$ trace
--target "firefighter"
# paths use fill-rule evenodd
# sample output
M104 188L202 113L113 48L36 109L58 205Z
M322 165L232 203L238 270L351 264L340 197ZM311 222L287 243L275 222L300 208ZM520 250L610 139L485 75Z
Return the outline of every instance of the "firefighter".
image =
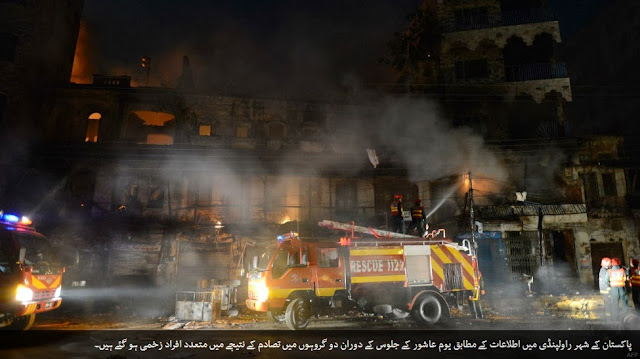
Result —
M611 266L611 259L608 257L603 257L601 260L601 268L599 272L599 289L601 294L603 298L606 316L610 316L611 314L610 292L611 290L609 283L608 270Z
M631 266L630 271L630 281L632 297L634 308L637 313L640 313L640 275L639 260L632 258L630 261Z
M395 194L394 201L392 202L390 207L391 211L392 231L398 233L404 233L403 213L402 202L402 195L398 194Z
M618 314L620 311L620 306L622 306L622 312L628 311L629 305L625 286L626 282L626 270L620 267L621 261L617 258L613 258L611 261L611 267L608 271L608 277L611 291L610 295L611 311L611 315L614 320L618 319Z
M416 198L414 206L411 208L412 223L407 233L412 233L413 230L417 230L419 238L423 236L425 232L425 224L424 209L421 205L421 200Z
M477 262L474 258L472 262L472 267L477 276L474 280L474 285L477 289L476 291L472 292L473 296L469 296L468 301L472 315L474 315L475 319L484 319L482 308L480 301L480 295L485 295L484 282L481 273L477 266Z

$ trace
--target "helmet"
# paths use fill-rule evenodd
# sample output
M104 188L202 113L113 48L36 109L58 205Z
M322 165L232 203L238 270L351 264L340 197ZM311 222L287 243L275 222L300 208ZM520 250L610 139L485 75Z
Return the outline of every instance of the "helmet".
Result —
M402 197L402 195L397 193L395 195L395 199L401 199Z
M611 265L614 266L619 266L621 263L620 259L616 258L612 258L614 259L611 259Z
M415 202L416 204L420 204L421 202L421 200L420 199L416 199Z
M601 266L603 267L607 267L611 265L611 259L607 257L603 257L601 261Z
M630 261L630 265L637 268L639 263L637 259L631 258Z

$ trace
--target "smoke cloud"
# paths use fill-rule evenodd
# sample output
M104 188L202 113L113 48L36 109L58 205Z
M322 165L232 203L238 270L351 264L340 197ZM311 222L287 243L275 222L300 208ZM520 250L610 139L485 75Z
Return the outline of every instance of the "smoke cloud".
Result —
M142 56L150 56L153 64L149 84L173 86L181 71L181 61L183 54L190 57L197 89L205 91L219 91L281 96L316 96L342 90L338 85L344 73L353 73L360 77L366 74L367 81L390 82L389 67L378 64L378 59L384 56L385 44L395 32L406 26L406 16L416 10L416 0L388 1L382 0L345 2L333 0L316 3L283 0L272 2L218 2L194 1L186 5L178 3L150 1L129 2L120 0L107 2L91 0L85 2L84 15L87 21L99 30L91 40L104 55L97 58L94 67L107 74L119 75L128 74L136 79L144 76L139 61Z

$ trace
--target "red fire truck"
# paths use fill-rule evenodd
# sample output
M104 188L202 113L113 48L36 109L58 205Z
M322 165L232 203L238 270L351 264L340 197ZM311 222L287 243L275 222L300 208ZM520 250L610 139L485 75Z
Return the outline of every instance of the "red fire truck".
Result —
M251 310L265 312L275 322L284 322L292 330L306 328L313 316L325 308L341 309L350 303L362 311L380 314L411 313L417 322L430 325L446 320L450 316L449 303L469 300L470 307L477 318L481 312L478 301L481 290L477 258L470 243L457 244L446 238L435 238L444 230L434 231L422 238L330 221L322 221L318 225L345 232L340 241L323 241L303 240L294 232L278 237L278 243L271 246L255 261L255 268L249 274L247 307ZM357 237L355 233L368 233L376 236L375 240L367 240Z
M61 260L72 264L69 259L77 255L74 250L67 253L55 250L47 239L33 228L29 219L0 211L0 327L21 330L29 329L34 323L36 314L55 309L61 305L61 290L62 278L65 268L60 264Z

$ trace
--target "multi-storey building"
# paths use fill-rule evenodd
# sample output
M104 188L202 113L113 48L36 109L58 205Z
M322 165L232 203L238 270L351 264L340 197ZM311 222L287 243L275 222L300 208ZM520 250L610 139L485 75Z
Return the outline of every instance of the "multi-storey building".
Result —
M550 10L545 7L545 0L425 0L407 30L392 42L394 63L412 92L431 94L439 97L450 119L454 124L473 127L487 138L499 139L564 136L569 129L564 111L565 103L572 101L571 86L566 64L557 60L555 48L561 40L559 27Z
M374 169L363 147L354 152L348 142L360 136L357 127L345 128L348 119L363 126L373 108L342 100L332 101L266 98L204 93L191 89L132 87L129 76L94 75L92 84L69 84L72 57L65 50L64 86L53 86L41 100L30 99L26 104L40 103L32 109L42 121L29 128L45 135L34 160L31 175L22 175L9 194L27 201L30 208L58 210L92 217L133 216L200 224L211 230L220 221L228 230L259 237L263 228L266 235L273 235L273 225L294 221L313 229L319 219L334 219L384 227L393 193L403 193L406 208L418 197L426 207L440 211L431 217L452 227L467 227L469 222L457 220L467 209L461 172L454 178L445 173L440 181L410 180L401 156L387 157L379 150L380 162ZM560 40L558 24L540 2L483 0L459 1L424 1L420 18L429 22L414 23L422 37L418 39L422 49L410 83L411 92L435 94L454 123L475 128L489 138L553 137L566 133L564 103L571 100L571 88L565 65L555 61L554 47ZM501 206L480 211L479 220L488 232L499 232L510 251L511 271L523 273L537 268L530 262L547 262L550 257L566 262L583 281L588 282L598 242L620 242L623 252L637 251L637 239L621 214L614 220L597 218L595 209L610 205L624 207L624 172L604 167L593 170L584 167L585 160L606 160L606 155L587 152L567 169L564 201L530 203L519 207ZM477 197L477 206L509 202L504 192L523 189L503 185L503 193L495 193L489 179L476 178L475 187L486 194ZM47 184L36 199L23 194L38 188L38 181ZM32 2L9 2L15 9L30 8ZM53 85L61 82L44 77L42 83ZM541 249L538 232L544 232ZM536 198L530 189L529 202Z
M145 216L168 217L197 223L262 224L301 221L313 226L321 219L355 220L384 226L390 202L396 192L402 193L412 201L421 195L418 184L413 184L406 178L406 170L398 167L373 168L363 147L353 154L348 143L331 140L334 136L345 140L359 137L356 131L340 136L346 118L365 118L369 108L352 104L243 97L179 91L174 89L131 87L128 77L95 76L92 85L72 85L55 89L44 108L50 120L45 122L46 143L38 154L52 170L69 175L67 205L96 216L118 210Z

